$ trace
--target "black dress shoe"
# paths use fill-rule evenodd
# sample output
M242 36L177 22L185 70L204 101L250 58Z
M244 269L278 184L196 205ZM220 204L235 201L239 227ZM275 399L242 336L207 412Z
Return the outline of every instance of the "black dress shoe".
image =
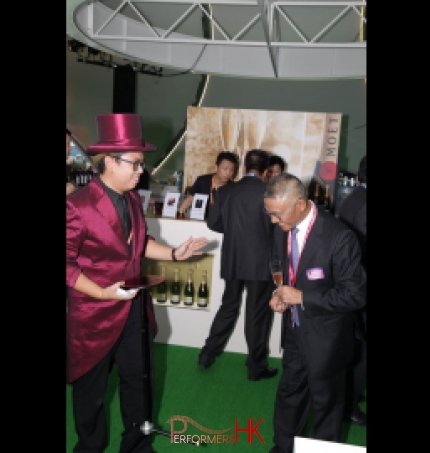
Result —
M205 369L209 368L215 361L215 358L211 358L206 355L202 355L202 353L199 357L198 362L198 366Z
M358 410L355 410L351 413L345 415L344 420L345 418L345 421L349 422L355 425L365 426L366 424L367 418L365 413L363 413L360 409L356 409Z
M248 380L253 381L258 381L262 379L268 379L273 377L278 373L278 369L275 367L267 367L260 375L256 376L249 376L248 374Z

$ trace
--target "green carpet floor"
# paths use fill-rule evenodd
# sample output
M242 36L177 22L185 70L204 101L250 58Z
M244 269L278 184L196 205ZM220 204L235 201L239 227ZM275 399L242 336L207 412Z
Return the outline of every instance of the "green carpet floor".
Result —
M280 373L273 379L252 382L248 381L244 354L224 352L211 368L204 370L197 366L199 349L156 343L154 347L155 357L155 389L153 423L159 430L170 431L169 418L176 416L188 417L206 429L213 430L223 430L232 428L226 435L234 434L235 418L239 428L247 428L249 419L253 419L253 427L262 419L257 429L264 443L254 434L253 443L248 443L247 432L239 432L238 443L213 443L214 435L209 433L213 442L199 447L182 443L172 443L169 438L159 434L153 434L153 449L158 453L204 451L208 453L268 453L273 444L272 422L275 394ZM109 417L109 445L105 453L118 453L122 427L119 409L117 385L117 375L115 366L109 380L109 385L106 401ZM72 416L71 388L68 384L66 388L66 453L72 453L74 445L77 439ZM366 446L366 427L344 423L341 442L353 445ZM205 433L189 422L187 426L176 420L173 430L178 431L185 428L184 435L200 435ZM281 359L269 357L269 366L275 366L281 369ZM359 404L362 410L366 413L366 401Z

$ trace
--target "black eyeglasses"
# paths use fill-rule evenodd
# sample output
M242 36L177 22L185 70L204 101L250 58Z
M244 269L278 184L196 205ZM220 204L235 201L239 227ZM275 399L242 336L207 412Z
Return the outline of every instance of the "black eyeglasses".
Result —
M128 160L118 156L113 157L117 160L120 160L133 165L133 170L136 171L138 170L139 166L144 170L145 168L145 163L141 161L138 160L134 161Z

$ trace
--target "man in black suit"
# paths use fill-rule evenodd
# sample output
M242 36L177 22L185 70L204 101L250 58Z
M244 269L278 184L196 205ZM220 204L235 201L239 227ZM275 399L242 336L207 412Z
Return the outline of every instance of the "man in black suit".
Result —
M354 358L347 371L345 410L345 419L350 422L357 425L366 425L366 414L362 412L358 404L363 398L363 391L366 374L367 362L367 346L366 337L367 321L366 306L355 312L355 347ZM354 231L361 245L362 257L362 264L367 272L366 248L367 226L367 156L364 156L359 163L358 176L359 186L345 198L340 208L339 217L346 225Z
M245 175L239 182L221 187L215 193L213 206L209 212L207 225L210 229L224 234L221 255L221 276L225 281L225 287L220 308L216 314L204 346L200 353L198 363L201 367L206 368L212 365L216 358L223 350L235 326L239 313L243 289L247 290L245 317L245 337L248 349L246 364L248 368L248 379L252 381L274 377L278 370L267 366L268 340L273 319L273 313L268 304L274 286L269 269L269 260L272 226L269 217L262 215L265 185L263 181L266 176L269 160L268 152L258 149L252 149L246 154L244 164Z
M313 408L313 421L310 437L321 440L339 442L343 418L346 369L353 356L353 328L354 311L361 309L366 303L366 274L361 264L361 252L359 243L354 233L331 214L319 209L312 201L307 199L305 185L293 174L285 173L271 179L267 184L264 199L265 210L272 222L277 224L274 229L272 255L283 262L283 281L289 284L276 288L269 303L274 312L283 313L281 342L283 349L282 365L283 371L279 381L274 407L274 445L270 453L293 453L294 436L305 436L308 416ZM298 244L296 255L299 263L293 268L294 236Z

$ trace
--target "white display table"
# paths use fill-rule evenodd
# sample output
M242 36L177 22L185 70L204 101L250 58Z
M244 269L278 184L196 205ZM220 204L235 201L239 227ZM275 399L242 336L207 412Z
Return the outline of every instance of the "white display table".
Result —
M223 235L209 229L204 221L192 220L178 220L170 218L147 217L148 233L161 243L174 247L179 245L191 236L196 237L206 237L210 243L204 250L213 255L212 278L209 297L210 299L209 310L197 310L158 305L154 307L159 330L154 342L201 348L204 344L205 340L208 335L212 321L220 305L224 287L224 281L220 277L220 254ZM247 348L244 336L244 316L246 291L244 291L239 318L231 337L225 349L227 351L247 354ZM269 357L281 357L280 344L280 337L281 315L275 312L269 345Z

